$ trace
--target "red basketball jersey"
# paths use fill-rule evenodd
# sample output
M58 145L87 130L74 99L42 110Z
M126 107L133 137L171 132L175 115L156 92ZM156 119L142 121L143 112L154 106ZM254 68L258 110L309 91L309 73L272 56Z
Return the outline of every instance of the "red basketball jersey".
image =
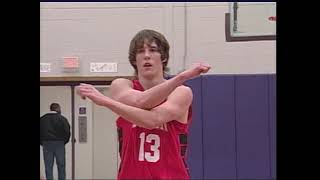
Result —
M163 179L167 180L172 179L176 180L181 179L190 179L185 157L187 148L187 141L188 127L191 121L191 107L189 107L188 124L184 124L174 120L167 123L161 127L151 130L139 127L126 120L121 117L117 118L117 122L119 145L119 149L121 160L120 167L118 173L118 179ZM135 90L145 91L138 80L133 80L134 88Z

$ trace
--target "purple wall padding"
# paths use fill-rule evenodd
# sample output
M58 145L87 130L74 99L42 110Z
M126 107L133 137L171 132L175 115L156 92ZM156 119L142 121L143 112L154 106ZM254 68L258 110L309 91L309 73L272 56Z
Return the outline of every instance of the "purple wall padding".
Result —
M235 85L236 93L235 91L236 114L236 128L237 160L237 169L238 179L252 179L271 178L270 169L269 126L269 114L268 110L269 106L268 93L269 92L268 85L268 75L243 75L241 76L236 76L235 81Z
M271 176L272 178L276 178L276 75L270 75L269 78L269 111L270 117L269 115L270 131L270 152L271 172Z
M202 112L201 107L202 109L202 104L201 85L202 81L201 77L187 81L185 84L191 88L193 92L193 96L192 113L193 113L191 125L189 130L188 144L189 148L187 152L187 163L190 169L190 173L191 179L203 179L203 157L202 130Z
M276 179L276 74L271 75L206 75L186 82L186 85L192 88L194 96L193 105L193 121L190 128L188 158L187 162L190 168L191 179L212 179L216 180L231 179Z
M208 75L203 77L202 87L203 129L204 168L204 179L236 179L236 165L235 120L234 88L234 76L220 76Z

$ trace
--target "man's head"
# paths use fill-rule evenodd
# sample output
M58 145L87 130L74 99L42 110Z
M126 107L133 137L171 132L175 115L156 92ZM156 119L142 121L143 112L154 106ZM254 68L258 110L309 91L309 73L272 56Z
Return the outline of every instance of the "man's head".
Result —
M61 109L59 104L57 103L52 103L50 106L50 111L55 111L59 113L61 113Z
M148 49L150 50L147 52L147 56L149 51L152 57L153 53L155 58L156 59L159 55L162 66L162 71L163 73L168 70L167 67L168 62L169 58L169 51L170 47L168 42L164 36L160 33L153 30L151 30L145 29L138 32L131 41L129 49L129 60L130 64L134 67L136 75L137 73L138 75L139 67L138 65L137 67L137 58L141 59L145 58L149 58L150 57L145 57L143 54L146 50L143 49Z

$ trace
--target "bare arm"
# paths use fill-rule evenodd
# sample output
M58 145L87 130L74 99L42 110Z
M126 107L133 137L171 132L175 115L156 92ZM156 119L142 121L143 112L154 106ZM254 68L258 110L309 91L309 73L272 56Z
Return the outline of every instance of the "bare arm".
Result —
M130 106L114 100L110 98L103 95L92 86L87 84L81 84L78 89L78 94L83 97L87 97L91 100L98 105L104 106L108 108L118 115L139 126L145 128L152 129L172 120L181 120L188 111L189 106L191 105L192 99L192 92L190 88L183 86L176 89L168 98L166 102L150 110L141 109L136 107Z
M128 105L144 109L151 109L156 106L158 105L165 100L174 89L179 86L185 81L183 76L177 76L145 91L140 91L133 89L133 85L131 81L126 79L117 79L112 82L110 90L110 97L115 100L123 103Z
M110 90L110 97L115 100L128 105L144 109L151 109L158 105L166 99L167 99L170 94L178 87L182 85L186 80L194 78L198 76L202 73L208 72L211 67L207 65L198 63L189 69L166 81L160 84L145 91L139 91L133 89L133 85L131 81L126 79L117 79L112 82Z

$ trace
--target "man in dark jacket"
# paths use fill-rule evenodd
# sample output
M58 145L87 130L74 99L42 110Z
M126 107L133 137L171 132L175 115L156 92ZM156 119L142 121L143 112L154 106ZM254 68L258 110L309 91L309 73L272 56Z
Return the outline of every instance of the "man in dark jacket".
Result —
M46 179L53 179L53 171L54 157L56 160L58 172L58 180L65 180L66 175L65 170L65 144L69 142L70 136L70 125L65 117L61 113L61 109L59 103L52 103L50 106L50 112L40 117L40 143L43 147L43 153L45 168Z

